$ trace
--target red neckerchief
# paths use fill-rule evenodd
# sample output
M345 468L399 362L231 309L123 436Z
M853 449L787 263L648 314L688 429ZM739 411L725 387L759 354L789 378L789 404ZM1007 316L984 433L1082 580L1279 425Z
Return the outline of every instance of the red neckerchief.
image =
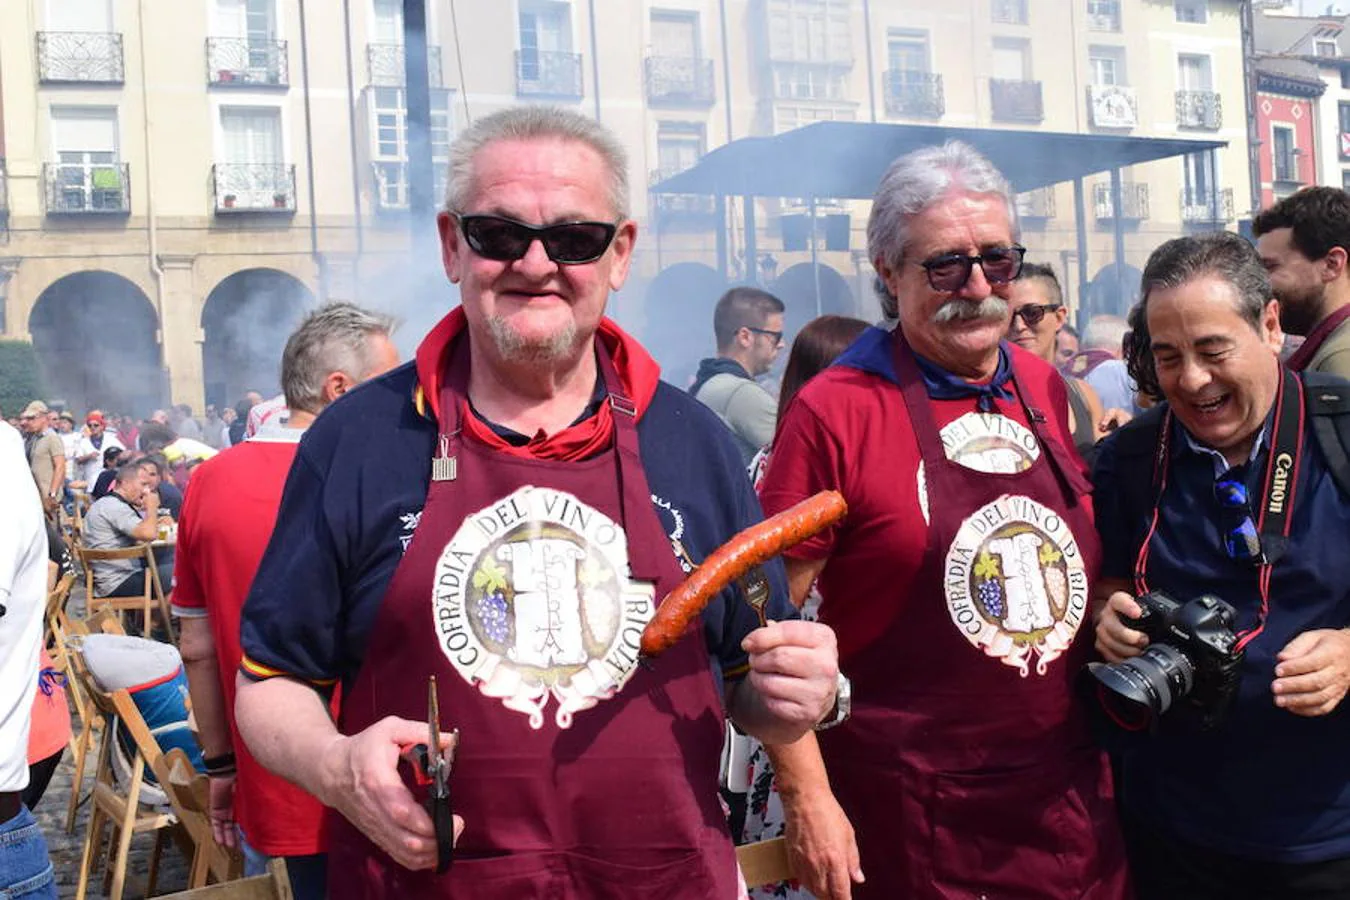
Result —
M1295 372L1301 372L1306 368L1329 335L1341 324L1350 318L1350 304L1346 304L1319 323L1307 337L1302 345L1286 361L1286 367Z
M461 414L461 422L466 434L495 450L518 457L572 461L588 458L610 446L614 428L613 407L606 401L596 414L552 435L546 435L541 431L522 447L510 444L476 416L465 401ZM635 417L640 420L655 393L660 376L659 366L640 344L609 319L603 318L595 337L609 353L625 393L635 406ZM439 422L440 393L451 357L459 338L467 336L467 321L462 307L457 307L435 325L418 347L415 357L421 400Z
M1080 378L1084 377L1101 364L1116 358L1109 351L1098 349L1091 349L1081 351L1071 358L1061 370L1065 374Z

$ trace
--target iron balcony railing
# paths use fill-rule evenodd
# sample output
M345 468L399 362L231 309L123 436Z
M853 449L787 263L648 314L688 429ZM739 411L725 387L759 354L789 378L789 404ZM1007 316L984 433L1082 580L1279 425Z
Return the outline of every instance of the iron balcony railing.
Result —
M559 51L543 51L527 49L515 51L517 95L576 99L583 96L582 54Z
M118 33L88 32L60 32L38 31L36 36L39 82L46 84L79 83L108 84L123 84L125 75L122 34Z
M654 211L659 215L667 217L703 217L712 215L716 210L715 199L711 196L699 194L658 194L652 194ZM654 168L649 174L649 186L654 186L680 173L683 169L672 166Z
M644 72L647 98L650 103L695 106L707 106L713 104L715 97L714 69L712 60L689 57L669 57L649 56L644 61Z
M1293 151L1286 153L1277 153L1273 155L1273 181L1284 184L1298 184L1302 182L1299 176L1299 155Z
M1056 214L1056 207L1054 190L1048 186L1015 194L1014 203L1019 219L1045 219L1054 218Z
M1139 221L1149 218L1149 189L1146 183L1121 182L1121 206L1119 218L1126 221ZM1093 193L1093 206L1096 220L1111 220L1117 218L1111 185L1107 182L1094 185Z
M990 79L992 113L995 120L1040 122L1044 116L1042 92L1042 83L1038 81Z
M410 208L409 181L406 161L385 160L372 162L371 166L375 185L375 202L377 210L384 212L406 211ZM448 159L433 160L433 190L437 203L444 199L447 189Z
M252 164L218 163L212 166L212 180L215 210L218 214L241 213L275 213L290 214L296 211L296 195L295 166L285 164Z
M212 85L239 87L287 87L289 82L287 44L284 40L261 40L250 38L212 38L206 38L206 51L208 83Z
M129 168L127 163L92 164L76 163L50 163L43 166L43 181L46 198L46 211L48 215L64 215L101 214L126 215L130 213Z
M367 45L368 84L376 86L403 86L406 81L406 57L404 45L400 43L372 43ZM442 55L440 46L428 45L427 52L429 86L433 88L443 88Z
M886 113L891 116L937 119L945 115L945 100L942 75L933 73L913 70L889 70L884 73L883 85Z
M1222 107L1220 94L1212 91L1196 91L1182 90L1176 92L1175 98L1178 127L1211 130L1219 130L1222 126Z
M1234 197L1232 188L1223 188L1216 191L1212 190L1201 191L1193 189L1183 189L1181 196L1181 218L1184 223L1193 224L1224 224L1234 219Z

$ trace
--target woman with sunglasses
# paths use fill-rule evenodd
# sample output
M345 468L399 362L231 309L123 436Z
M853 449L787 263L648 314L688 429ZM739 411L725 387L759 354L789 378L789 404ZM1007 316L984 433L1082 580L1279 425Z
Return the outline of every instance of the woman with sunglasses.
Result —
M850 504L843 525L787 552L794 602L804 601L813 582L820 591L819 620L834 629L856 702L850 720L788 747L768 746L786 815L788 842L804 884L818 896L833 898L1025 897L1112 900L1126 895L1124 856L1104 757L1094 745L1072 681L1093 650L1086 603L1099 552L1085 467L1072 448L1064 381L1051 364L1006 343L1012 289L1023 267L1008 184L989 161L964 143L917 150L891 164L875 196L867 232L884 314L895 330L870 329L797 394L779 426L760 496L767 511L779 511L821 489L840 490Z

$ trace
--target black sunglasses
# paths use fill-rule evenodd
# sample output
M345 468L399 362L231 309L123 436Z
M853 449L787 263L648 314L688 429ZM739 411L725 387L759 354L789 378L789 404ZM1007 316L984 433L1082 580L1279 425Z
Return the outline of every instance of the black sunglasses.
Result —
M1021 318L1027 329L1033 329L1043 321L1047 314L1060 308L1061 304L1027 304L1013 310L1012 319Z
M991 284L1000 284L1012 281L1020 275L1026 248L1015 244L1010 246L990 248L975 256L955 253L942 254L917 263L926 270L930 286L937 291L953 293L962 289L970 278L975 264L979 263L986 279Z
M1259 536L1250 509L1249 497L1246 487L1241 481L1223 480L1215 484L1215 495L1222 508L1231 515L1234 524L1224 530L1224 546L1229 557L1239 562L1261 563L1264 558Z
M766 336L772 340L775 345L782 343L784 336L784 332L753 327L746 326L747 330L755 334Z
M473 251L484 258L500 261L515 261L524 257L535 240L540 240L549 259L561 265L585 264L600 258L610 246L617 231L617 223L581 221L544 226L533 226L508 218L492 215L464 215L458 217L464 238Z

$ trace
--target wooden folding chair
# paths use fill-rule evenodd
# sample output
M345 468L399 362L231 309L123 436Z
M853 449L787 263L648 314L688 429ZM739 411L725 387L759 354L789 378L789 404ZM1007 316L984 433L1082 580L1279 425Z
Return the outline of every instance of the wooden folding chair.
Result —
M174 637L168 600L160 581L152 547L149 543L143 543L124 548L104 550L90 549L77 543L74 550L84 572L86 612L90 615L105 607L116 610L119 614L128 611L142 611L144 633L150 635L152 628L152 612L158 610L170 639ZM124 597L105 597L96 595L93 568L93 562L140 559L146 564L145 586L142 594Z
M272 859L268 865L268 874L163 896L159 900L292 900L293 896L285 863L283 859Z
M787 853L787 846L785 838L779 838L743 845L736 848L737 859L748 889L796 878Z
M205 775L194 772L180 749L164 755L127 690L104 692L89 673L80 646L72 640L71 667L102 721L102 735L89 821L83 849L75 900L84 900L92 873L102 853L104 829L112 826L103 891L113 900L121 900L124 891L131 840L138 833L152 832L156 835L150 863L147 895L153 893L165 840L175 829L190 863L189 887L203 887L211 876L221 882L238 876L243 861L214 842L202 797L207 790ZM123 791L115 781L111 756L118 739L116 719L132 738L131 771ZM141 795L147 769L153 772L159 787L169 800L169 812L143 808ZM109 615L96 624L103 631L116 633L118 626Z

